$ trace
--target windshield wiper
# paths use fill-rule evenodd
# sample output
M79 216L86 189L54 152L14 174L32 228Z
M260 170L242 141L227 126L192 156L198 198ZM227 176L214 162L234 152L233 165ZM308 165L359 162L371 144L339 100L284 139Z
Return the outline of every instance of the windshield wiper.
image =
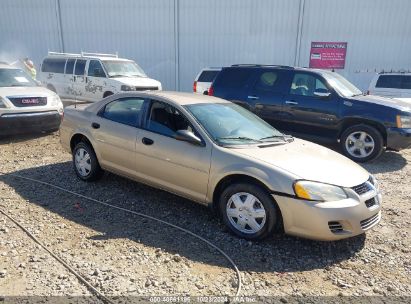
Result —
M352 97L356 97L357 96L364 95L364 93L357 93L359 94L354 94L350 96Z
M217 140L242 140L258 142L262 142L261 140L255 139L252 138L239 136L240 137L218 137Z
M266 139L271 139L280 138L284 141L292 141L295 139L292 136L283 134L281 135L274 135L261 138L258 140L262 141Z
M117 74L110 76L110 78L121 77L131 77L128 75Z

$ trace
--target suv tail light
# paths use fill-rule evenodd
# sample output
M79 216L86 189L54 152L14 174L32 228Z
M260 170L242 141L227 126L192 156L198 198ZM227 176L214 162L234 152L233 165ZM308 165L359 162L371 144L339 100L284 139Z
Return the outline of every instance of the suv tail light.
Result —
M194 81L193 86L193 92L197 92L197 81Z
M210 96L214 96L214 90L212 85L211 85L208 91L208 95Z

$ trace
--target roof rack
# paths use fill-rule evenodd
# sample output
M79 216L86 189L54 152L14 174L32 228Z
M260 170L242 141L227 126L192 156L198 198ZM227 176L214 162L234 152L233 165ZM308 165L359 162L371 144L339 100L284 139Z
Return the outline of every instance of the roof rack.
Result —
M294 69L294 67L290 66L283 65L279 65L261 64L233 64L232 67L276 67L281 68Z
M64 56L83 57L111 57L118 58L118 52L117 52L114 54L99 53L87 52L83 52L83 50L80 54L74 53L55 52L53 52L49 51L48 54L50 56Z

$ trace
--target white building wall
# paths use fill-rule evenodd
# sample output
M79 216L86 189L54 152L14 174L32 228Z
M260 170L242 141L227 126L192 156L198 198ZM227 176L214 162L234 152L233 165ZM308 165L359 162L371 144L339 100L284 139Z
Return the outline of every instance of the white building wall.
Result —
M101 52L119 52L120 56L133 59L141 65L148 75L161 81L165 89L191 91L193 79L200 69L207 66L223 66L235 63L260 63L308 66L311 41L348 42L346 68L339 72L363 89L367 87L373 71L411 69L411 19L409 15L411 8L411 1L407 0L209 0L40 0L33 1L18 0L2 0L0 12L0 60L14 61L19 58L31 57L38 66L48 50L72 52L88 51ZM301 35L299 35L299 20L301 20Z

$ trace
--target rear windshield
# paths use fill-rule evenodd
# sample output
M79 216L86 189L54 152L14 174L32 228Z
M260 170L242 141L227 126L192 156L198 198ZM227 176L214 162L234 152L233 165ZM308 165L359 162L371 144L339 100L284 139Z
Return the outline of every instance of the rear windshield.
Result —
M65 67L66 59L58 58L46 58L43 62L41 67L41 71L43 72L56 73L62 73L63 75Z
M198 79L198 82L213 82L213 81L219 72L220 71L214 70L207 70L202 72Z
M233 69L229 68L227 69L223 69L220 73L216 80L216 85L224 87L234 88L238 88L243 87L245 86L252 72L252 70L248 69L239 69L237 68Z
M402 89L411 89L411 75L381 75L378 80L376 84L376 88L383 88Z

